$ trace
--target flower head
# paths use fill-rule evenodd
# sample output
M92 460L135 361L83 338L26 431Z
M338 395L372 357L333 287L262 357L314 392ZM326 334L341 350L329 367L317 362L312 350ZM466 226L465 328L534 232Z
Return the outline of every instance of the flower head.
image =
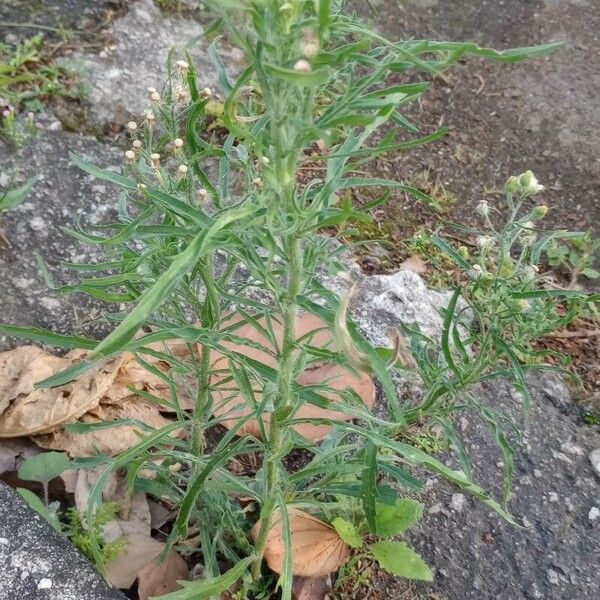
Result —
M127 123L127 128L130 132L134 133L137 129L137 123L133 121L131 121Z
M188 168L185 164L181 164L178 168L178 173L181 178L185 178L186 177L188 172Z
M518 179L519 184L524 194L530 195L534 195L540 192L544 189L544 186L540 184L535 176L531 170L529 170L519 176Z
M306 73L311 71L311 65L309 61L305 59L299 59L294 65L294 67L293 67L295 71L300 72Z

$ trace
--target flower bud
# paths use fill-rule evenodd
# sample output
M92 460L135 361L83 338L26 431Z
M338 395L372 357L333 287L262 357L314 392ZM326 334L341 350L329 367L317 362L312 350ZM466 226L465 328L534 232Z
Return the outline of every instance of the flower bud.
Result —
M134 150L138 150L142 148L142 142L139 140L134 140L132 143L133 148Z
M155 91L150 94L150 101L154 104L158 104L161 100L161 96L159 92L157 91Z
M185 178L186 177L188 172L188 168L186 165L182 164L178 166L178 173L181 178Z
M474 264L471 269L467 273L470 278L474 280L480 279L483 275L483 272L481 266L477 264Z
M129 162L133 162L135 160L136 156L135 152L132 150L128 150L125 152L125 156Z
M509 193L516 193L520 188L519 180L516 176L511 176L507 181L505 187L506 191Z
M310 62L305 59L299 59L295 64L293 68L294 68L294 70L298 72L302 72L306 73L312 71L311 67Z
M150 98L153 94L157 92L157 89L153 87L148 87L147 90L148 95Z
M207 200L209 195L208 192L205 188L202 188L198 190L198 194L199 200L201 204L205 203Z
M498 273L500 277L507 278L511 277L514 273L514 264L512 259L508 256L505 256L500 265L499 271Z
M133 133L134 132L137 130L137 126L136 122L132 121L131 121L127 123L127 129L131 132Z
M157 169L160 167L160 154L156 153L154 153L150 155L151 163L152 168Z
M549 209L547 205L537 205L533 210L533 217L537 219L541 219L542 218L547 214Z
M304 37L301 46L301 50L303 55L308 58L313 58L319 53L320 49L320 43L318 37L312 29L309 29L304 32Z
M209 98L213 96L213 92L211 88L210 87L206 87L201 90L201 95L205 98Z
M177 69L180 77L180 78L184 79L187 75L188 69L189 69L189 65L186 61L180 60L176 62Z
M458 251L461 257L465 259L465 260L469 258L469 251L467 247L463 245L461 245L458 249Z
M147 111L145 116L146 118L146 120L149 126L153 126L156 120L156 118L153 112L151 111Z
M480 201L476 208L477 213L484 217L488 217L489 215L489 205L487 201L483 200L481 201Z
M531 170L529 170L522 174L518 177L518 181L523 193L527 195L534 195L538 193L544 189L544 186L540 184L535 176Z

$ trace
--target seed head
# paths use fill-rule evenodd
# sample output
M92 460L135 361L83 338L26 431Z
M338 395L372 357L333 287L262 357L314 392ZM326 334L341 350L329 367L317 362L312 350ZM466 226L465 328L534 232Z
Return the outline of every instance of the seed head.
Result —
M530 195L534 195L540 192L544 189L544 186L540 184L535 176L532 171L529 170L519 176L518 179L519 184L521 187L524 194Z
M132 143L133 148L136 150L137 150L141 149L142 145L142 142L139 140L134 140Z
M207 190L204 188L202 188L198 190L198 195L200 203L205 203L207 200L209 195Z
M148 96L151 97L152 95L153 94L157 92L157 89L153 87L148 87L147 90Z
M185 178L187 176L188 168L186 165L182 164L178 166L178 173L181 178Z
M177 153L180 151L184 144L184 141L180 138L176 138L173 142L174 152Z
M482 199L477 206L476 210L481 216L485 217L489 216L489 205L487 201L483 200Z
M150 99L153 104L158 104L161 100L161 96L159 92L157 91L155 91L150 94Z
M189 69L189 65L186 61L180 60L175 63L176 64L180 78L184 79L187 75L188 69Z
M156 118L153 112L151 111L147 111L146 114L146 120L148 124L148 125L152 126L155 123L156 119Z
M150 157L151 161L151 165L154 169L158 169L160 166L160 154L156 153L152 153Z
M176 93L177 101L182 102L186 102L187 100L187 93L185 89L181 86L178 86Z
M213 92L211 88L210 87L206 87L202 89L201 93L203 97L208 98L212 97L213 96Z
M305 59L300 59L295 63L294 68L294 70L298 72L302 72L306 73L312 71L311 66L309 61Z
M304 38L301 46L301 50L303 55L308 58L312 58L318 54L320 50L320 43L318 37L312 29L307 29L304 34Z
M135 160L136 156L134 151L132 150L128 150L125 152L125 156L129 162L133 162Z
M127 128L130 132L134 133L137 129L137 123L133 121L131 121L127 123Z
M494 243L494 238L490 236L484 235L482 235L477 237L476 241L477 247L481 250L486 250L492 247Z

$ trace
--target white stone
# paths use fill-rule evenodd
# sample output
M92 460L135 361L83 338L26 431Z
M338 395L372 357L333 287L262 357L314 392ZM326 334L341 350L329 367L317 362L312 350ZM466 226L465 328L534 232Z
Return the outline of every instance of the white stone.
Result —
M464 494L457 493L452 495L452 499L451 500L450 505L452 509L458 512L462 512L465 506L466 498Z
M42 578L38 584L37 589L50 589L52 586L52 580L47 578Z
M600 516L600 509L597 507L592 507L589 512L588 516L589 522L594 523Z
M29 222L29 225L32 230L37 231L41 231L45 229L46 227L46 223L42 217L36 216L37 217L33 217Z
M597 450L592 451L589 456L589 459L596 474L600 477L600 449L595 449Z

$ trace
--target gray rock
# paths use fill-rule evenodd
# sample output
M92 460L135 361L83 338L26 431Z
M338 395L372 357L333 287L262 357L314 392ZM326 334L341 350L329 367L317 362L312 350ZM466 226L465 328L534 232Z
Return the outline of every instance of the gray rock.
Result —
M2 215L2 227L11 244L11 248L0 246L0 322L34 326L47 327L59 332L79 331L100 334L107 330L96 326L100 308L107 309L105 305L82 296L60 296L50 290L41 273L36 258L38 254L45 260L59 284L74 280L85 274L65 272L60 266L62 262L97 262L103 256L98 247L88 246L64 233L61 227L75 228L78 223L107 222L113 218L117 197L115 189L107 185L96 191L96 181L69 163L69 152L73 152L104 166L120 167L122 152L88 137L61 132L44 131L29 141L17 152L0 142L0 173L19 173L14 185L33 175L39 175L40 179L27 201L17 208ZM0 349L7 346L7 339L0 335ZM86 326L96 320L91 329Z
M190 50L197 68L199 87L216 87L217 77L215 68L209 57L207 50L209 43L202 35L203 27L192 19L163 15L151 0L140 0L130 4L128 12L113 22L109 30L111 45L99 54L86 54L80 51L68 57L68 63L77 67L83 74L89 89L87 100L91 103L86 116L86 126L92 130L103 129L110 124L124 124L133 118L141 117L149 106L147 87L161 88L167 78L165 63L168 53L174 47L178 48L174 60L184 59L183 47L192 43ZM224 44L220 49L224 62L233 74L241 68L235 61L240 53Z
M589 459L596 474L600 477L600 448L592 451L589 455Z
M70 543L67 539L57 532L41 517L29 508L22 498L0 481L0 600L124 600L125 596L117 590L110 588L91 564Z

